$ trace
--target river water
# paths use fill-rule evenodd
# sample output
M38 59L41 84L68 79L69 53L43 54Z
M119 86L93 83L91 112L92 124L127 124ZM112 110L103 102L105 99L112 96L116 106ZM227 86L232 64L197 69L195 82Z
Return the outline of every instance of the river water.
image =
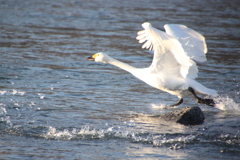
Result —
M85 0L57 0L53 1L45 0L38 1L10 0L0 0L0 159L163 159L239 159L240 155L240 57L240 2L236 0L229 1L219 0L177 0L135 0L129 1ZM182 105L172 108L167 106L178 101L176 97L155 89L147 85L126 72L111 65L86 61L87 57L97 52L103 51L113 57L136 67L146 67L150 65L152 57L146 50L142 50L136 39L137 31L142 30L141 23L148 21L156 28L163 29L163 25L168 23L183 24L205 35L208 46L207 62L199 64L199 76L197 80L206 86L218 91L219 96L215 99L218 103L217 107L213 108L203 105L199 105L204 112L205 120L203 124L194 126L186 126L179 124L161 121L157 116L173 110L197 104L192 98L187 98Z

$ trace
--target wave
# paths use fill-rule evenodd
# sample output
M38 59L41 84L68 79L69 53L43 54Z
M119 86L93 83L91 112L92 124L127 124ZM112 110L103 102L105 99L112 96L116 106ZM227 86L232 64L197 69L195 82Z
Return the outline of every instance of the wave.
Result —
M206 143L213 144L220 141L224 145L240 145L240 140L239 142L240 137L238 134L234 135L221 133L212 134L206 133L198 133L186 134L180 133L168 134L170 133L164 134L142 133L131 131L124 129L114 128L112 127L104 129L97 129L91 128L88 124L80 129L74 128L70 130L66 129L60 130L56 129L55 127L49 126L47 131L45 134L41 134L40 137L47 139L58 140L94 140L98 139L102 140L117 139L124 139L130 141L134 143L139 143L150 144L155 147L159 147L162 146L167 147L171 149L179 149L184 148L188 145L200 143Z
M13 90L0 90L0 95L19 95L23 96L26 92L17 90L15 89L11 89Z
M140 133L136 133L132 131L122 130L113 130L113 127L103 130L105 129L99 129L89 128L91 127L87 125L85 126L79 130L75 128L71 130L66 129L62 130L58 130L54 127L50 126L45 134L43 134L40 136L47 139L64 140L86 140L103 139L101 140L108 139L125 139L135 143L139 142L142 143L152 144L154 146L159 146L168 145L170 148L175 149L179 149L183 147L183 145L179 145L179 143L183 143L182 144L191 142L195 140L196 136L192 135L174 134L173 135L169 134L162 134Z

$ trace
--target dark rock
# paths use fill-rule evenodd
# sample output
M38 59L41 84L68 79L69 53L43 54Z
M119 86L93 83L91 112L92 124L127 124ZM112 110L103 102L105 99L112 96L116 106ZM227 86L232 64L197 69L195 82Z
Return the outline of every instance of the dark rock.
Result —
M201 109L197 106L191 106L193 107L188 107L181 109L177 110L167 113L162 116L160 116L160 118L165 120L166 121L172 121L186 125L195 125L203 123L203 122L205 118L203 113Z

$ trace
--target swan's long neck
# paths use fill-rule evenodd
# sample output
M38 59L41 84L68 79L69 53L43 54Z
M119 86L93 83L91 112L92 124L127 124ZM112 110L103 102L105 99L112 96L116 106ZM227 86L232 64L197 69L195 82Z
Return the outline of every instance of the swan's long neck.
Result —
M132 66L117 60L110 57L109 57L108 61L105 63L111 64L120 68L126 71L131 73L132 74L136 77L153 87L158 88L158 86L156 85L152 85L155 84L155 82L156 76L152 76L152 74L149 74L149 68L136 68Z
M109 58L109 59L107 63L111 64L120 68L128 72L132 73L138 68L136 68L132 66L117 60L110 57Z

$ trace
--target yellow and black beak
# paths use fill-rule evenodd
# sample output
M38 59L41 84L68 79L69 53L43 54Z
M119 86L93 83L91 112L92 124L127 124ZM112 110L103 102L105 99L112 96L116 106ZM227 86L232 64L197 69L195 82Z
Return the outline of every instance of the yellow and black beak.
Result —
M97 56L97 54L95 54L87 58L87 60L95 61L95 59Z
M89 60L94 61L95 59L91 56L89 57L85 60Z

